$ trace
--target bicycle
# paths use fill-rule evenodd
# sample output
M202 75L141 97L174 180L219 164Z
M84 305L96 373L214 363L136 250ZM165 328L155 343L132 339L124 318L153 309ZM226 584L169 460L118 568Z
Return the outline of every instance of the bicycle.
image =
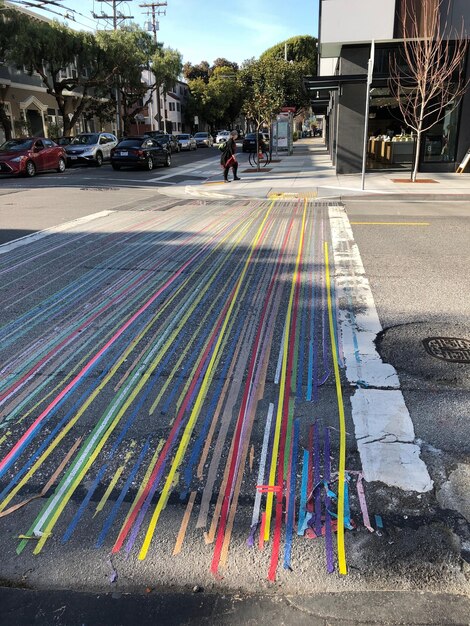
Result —
M249 153L249 163L251 167L257 167L259 161L260 166L265 167L270 163L271 159L269 152L260 150L260 153L254 152Z

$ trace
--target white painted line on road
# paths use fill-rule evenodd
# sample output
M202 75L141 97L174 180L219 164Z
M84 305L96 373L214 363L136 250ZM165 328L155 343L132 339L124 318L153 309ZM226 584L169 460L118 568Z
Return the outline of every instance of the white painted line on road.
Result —
M100 212L79 218L60 225L41 230L17 239L0 245L0 254L8 253L16 248L35 242L49 235L64 231L75 226L83 224L109 215L116 212L113 210L106 210Z
M140 179L123 179L119 182L119 186L124 187L126 182L136 182L141 184L141 188L148 190L148 186L144 186L146 182L156 182L157 179L149 179L148 181ZM116 184L116 178L107 178L103 177L105 178L100 178L100 181L111 181ZM92 180L96 182L96 178L84 178L81 180ZM176 183L165 182L165 184L171 185ZM97 190L102 189L97 186L96 188Z
M382 329L371 290L346 212L342 206L331 206L329 211L335 268L335 283L340 304L338 314L342 337L347 380L358 387L351 399L352 412L358 448L366 481L377 481L406 490L421 492L429 491L433 484L425 464L420 458L420 448L415 442L414 428L401 391L397 373L392 366L383 362L376 349L375 338Z
M206 167L210 164L218 162L213 159L215 158L211 158L196 162L198 165L191 164L183 166L177 168L177 172L161 176L156 177L148 180L148 182L155 182L176 176L183 176L192 172L202 169Z

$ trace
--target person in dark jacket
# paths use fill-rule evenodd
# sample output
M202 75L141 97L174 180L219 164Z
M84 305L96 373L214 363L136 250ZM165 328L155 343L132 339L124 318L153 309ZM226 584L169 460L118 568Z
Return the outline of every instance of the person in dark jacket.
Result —
M230 132L230 137L227 142L225 148L222 153L221 158L221 164L224 170L224 183L232 182L228 180L228 175L230 168L232 168L233 174L233 180L241 180L237 175L238 163L235 156L236 150L236 141L238 134L236 130Z

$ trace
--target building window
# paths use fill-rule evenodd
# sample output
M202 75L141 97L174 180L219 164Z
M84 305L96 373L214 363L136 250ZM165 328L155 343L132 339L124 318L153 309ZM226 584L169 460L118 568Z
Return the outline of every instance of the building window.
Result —
M176 109L179 113L180 111L180 103L176 103Z
M431 128L424 136L424 150L423 161L427 163L432 162L451 162L455 161L456 155L457 131L458 107L454 108L450 107L446 112L444 118Z
M177 125L178 127L178 132L181 132L182 128L181 130L181 124L179 121Z
M175 103L173 102L169 102L169 111L175 111Z

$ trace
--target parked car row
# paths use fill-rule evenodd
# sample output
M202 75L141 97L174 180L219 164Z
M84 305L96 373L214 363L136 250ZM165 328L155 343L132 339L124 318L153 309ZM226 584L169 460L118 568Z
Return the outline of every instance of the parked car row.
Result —
M157 165L171 166L171 154L185 150L190 151L202 147L211 147L215 144L210 132L184 133L176 135L165 134L160 131L149 131L142 135L129 137L119 140L114 134L105 132L89 133L82 133L74 137L62 137L55 142L48 138L38 137L13 139L0 146L0 174L14 174L32 176L41 171L54 170L61 172L76 164L92 164L99 167L106 161L110 161L113 168L117 170L126 165L141 167L150 170ZM231 131L220 131L216 137L216 143L228 140ZM245 152L245 141L242 148Z
M124 166L137 166L150 170L157 165L171 166L171 152L178 152L183 149L197 149L196 140L190 135L173 136L156 131L149 132L142 136L122 138L119 142L116 136L110 133L82 133L74 137L62 137L55 142L48 138L38 137L11 139L0 146L0 174L33 176L38 172L54 170L60 173L65 171L66 167L78 164L92 164L99 167L106 161L110 161L113 168L117 170Z

